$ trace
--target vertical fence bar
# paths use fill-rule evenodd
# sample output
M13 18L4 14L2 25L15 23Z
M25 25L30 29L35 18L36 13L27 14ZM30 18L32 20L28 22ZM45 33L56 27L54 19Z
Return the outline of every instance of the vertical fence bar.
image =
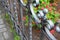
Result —
M28 25L29 29L29 40L32 40L32 20L30 14L29 16L29 27Z
M22 32L23 34L24 32L24 23L22 17L23 19L23 10L21 5L20 10L21 20ZM24 36L23 39L24 40Z
M24 32L25 32L24 26L24 22L22 18L23 18L23 10L21 2L20 5L20 11L21 23L20 21L22 28L22 33L25 34ZM22 36L22 40L24 40L25 39L23 35Z
M19 20L18 22L18 15L16 5L17 7L16 3L17 5L17 0L14 0L14 10L15 12L16 24L18 24ZM21 29L19 30L18 26L16 26L16 30L19 35L20 35L21 39L22 40L24 39L22 34ZM24 30L24 29L23 28L23 30ZM19 31L19 32L18 33L18 31Z
M17 1L15 0L14 1L14 7L13 5L14 9L14 14L17 24L18 22L18 18L17 7L16 8L17 4L16 6Z
M28 0L28 4L27 2L28 8L28 17L29 23L28 21L29 33L29 39L27 40L32 40L32 22L31 15L30 6L31 0Z

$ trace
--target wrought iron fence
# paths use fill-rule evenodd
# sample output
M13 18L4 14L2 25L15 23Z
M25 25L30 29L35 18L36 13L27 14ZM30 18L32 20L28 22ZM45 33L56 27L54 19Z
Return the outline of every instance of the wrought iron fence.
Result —
M32 0L27 0L27 4L24 3L23 0L19 0L20 2L18 2L18 0L3 0L3 2L2 3L4 4L5 10L8 12L9 15L10 15L11 19L14 24L14 27L15 28L18 35L20 35L21 38L21 40L58 40L51 34L50 31L49 31L52 27L50 27L50 26L54 26L54 25L51 20L47 20L47 18L45 17L46 14L44 14L43 13L42 14L40 13L40 16L39 15L37 16L37 14L36 13L35 14L33 9L33 3L32 3ZM33 31L32 32L33 28L32 28L32 20L34 20L34 22L36 22L36 24L38 28L38 24L41 24L43 26L39 30L41 30L41 33L39 33L40 34L39 38L37 37L37 39L34 39L34 36L33 36L34 34L33 34ZM28 15L28 27L25 26L25 23L24 20L22 19L24 16ZM38 5L39 4L39 0L33 0L33 1L35 1L35 5ZM28 11L27 14L24 12L25 11L25 9L28 9ZM44 12L47 13L48 11L47 9L44 9ZM38 16L43 19L42 21L38 18ZM39 11L42 12L42 11ZM33 16L33 19L32 16ZM43 18L42 17L43 17ZM49 26L49 27L48 27ZM50 27L50 28L49 27ZM45 38L45 39L44 39ZM47 38L47 39L46 39Z

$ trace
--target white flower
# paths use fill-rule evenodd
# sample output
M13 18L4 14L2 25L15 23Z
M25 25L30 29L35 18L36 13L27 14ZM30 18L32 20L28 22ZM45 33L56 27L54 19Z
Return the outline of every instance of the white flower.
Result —
M39 0L36 0L36 4L38 5L39 4Z
M42 10L40 10L38 14L39 19L40 18L44 16L44 14Z
M58 26L56 26L56 31L59 32L60 32L60 27Z
M48 9L46 8L44 8L43 12L47 14L48 13Z
M36 3L35 3L32 5L36 7Z

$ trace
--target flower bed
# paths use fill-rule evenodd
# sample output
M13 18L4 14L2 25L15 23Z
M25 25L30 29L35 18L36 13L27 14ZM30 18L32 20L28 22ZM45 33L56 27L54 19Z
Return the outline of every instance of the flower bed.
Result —
M38 4L37 7L33 7L34 9L35 14L36 13L40 10L42 10L46 8L47 10L48 8L48 12L46 16L48 18L46 19L52 20L54 24L57 20L59 20L60 19L60 15L59 12L56 11L56 9L57 3L52 2L49 0L40 0L39 6ZM28 25L28 15L27 15L23 17L23 21L24 19L26 24L24 25ZM32 22L33 27L37 25L36 24L33 19ZM33 6L35 6L34 4ZM42 25L38 25L40 26ZM32 17L33 17L33 16L32 15ZM41 28L42 27L40 27L40 28Z

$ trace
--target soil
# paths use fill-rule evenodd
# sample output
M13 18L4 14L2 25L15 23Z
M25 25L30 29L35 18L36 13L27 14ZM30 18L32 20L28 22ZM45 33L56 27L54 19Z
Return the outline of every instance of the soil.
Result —
M34 28L32 28L32 36L33 40L47 40L49 39L45 36L47 35L44 35L41 31ZM55 31L53 35L58 39L56 40L60 40L60 34ZM27 32L25 32L27 36L28 37L29 37L28 32L28 28L27 26L25 31Z
M42 31L35 29L33 26L32 31L32 36L33 40L48 40L44 34L42 33L40 32ZM28 28L27 26L25 31L27 32L25 32L27 36L28 37L29 37L28 32Z

